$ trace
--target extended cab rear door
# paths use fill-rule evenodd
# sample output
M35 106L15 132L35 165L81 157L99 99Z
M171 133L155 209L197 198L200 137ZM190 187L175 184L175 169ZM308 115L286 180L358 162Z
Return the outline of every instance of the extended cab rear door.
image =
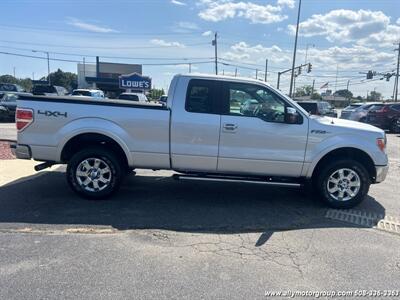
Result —
M171 140L171 165L173 170L215 172L217 168L218 148L220 130L219 97L221 89L217 87L221 84L217 81L183 76L179 78L172 100L171 129L170 128Z
M290 103L271 89L264 86L252 83L224 82L222 116L218 165L218 171L222 173L237 173L257 175L268 175L296 177L300 176L303 165L307 141L308 127L308 119L300 115L301 124L290 124L285 122L285 112ZM249 109L242 105L250 100L259 102Z

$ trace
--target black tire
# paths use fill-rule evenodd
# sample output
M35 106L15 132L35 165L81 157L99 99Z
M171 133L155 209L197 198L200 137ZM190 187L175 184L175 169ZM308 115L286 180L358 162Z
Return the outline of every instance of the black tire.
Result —
M118 190L124 175L123 172L124 168L122 168L121 163L112 152L103 148L98 147L94 148L89 148L78 152L72 156L68 163L66 174L68 183L72 190L84 198L96 200L105 199L109 197ZM77 172L79 167L79 171L82 165L81 164L86 160L90 161L93 159L97 159L102 161L100 168L103 167L105 170L108 166L109 171L105 175L109 181L107 184L97 183L102 186L97 190L91 182L92 186L90 187L90 183L86 187L80 182L81 178L78 179ZM86 190L86 188L92 188L93 191Z
M400 133L400 127L397 123L397 120L393 120L390 125L390 132L393 133Z
M316 183L319 193L325 203L329 206L333 208L351 208L357 205L363 201L368 193L371 182L370 177L368 172L363 165L356 161L352 160L342 159L344 160L333 161L329 162L324 166L318 176ZM358 190L352 198L346 191L345 193L346 196L340 200L339 194L331 193L328 190L328 181L333 174L340 169L350 170L356 173L355 180L359 180L360 185ZM350 171L345 171L347 175ZM350 197L350 199L346 200L346 197Z

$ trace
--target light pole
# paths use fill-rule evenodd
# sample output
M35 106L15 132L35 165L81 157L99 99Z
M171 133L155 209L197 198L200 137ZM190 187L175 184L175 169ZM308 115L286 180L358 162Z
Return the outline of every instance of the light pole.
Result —
M298 12L296 29L295 40L293 53L293 57L291 75L290 84L289 97L293 96L292 95L293 84L294 76L295 63L297 46L298 33L299 27L299 23L301 7L301 0L299 0Z
M32 52L37 53L43 53L47 55L47 59L48 75L48 85L51 85L50 72L50 65L49 52L47 51L32 50Z

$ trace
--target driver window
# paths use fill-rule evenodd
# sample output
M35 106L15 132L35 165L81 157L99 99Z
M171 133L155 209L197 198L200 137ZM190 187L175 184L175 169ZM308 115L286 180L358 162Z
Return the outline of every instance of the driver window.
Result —
M268 122L276 122L285 123L285 102L282 100L272 92L267 89L257 85L237 83L228 83L229 101L229 115L236 115L252 117L257 117Z

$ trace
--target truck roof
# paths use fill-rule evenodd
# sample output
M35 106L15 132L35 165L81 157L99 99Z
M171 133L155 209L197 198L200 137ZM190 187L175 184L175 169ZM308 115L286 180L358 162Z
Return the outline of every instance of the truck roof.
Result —
M217 75L198 73L189 73L187 74L178 74L174 76L179 77L187 77L200 79L219 80L235 81L239 82L254 83L266 85L270 87L272 86L268 83L264 81L257 79L250 78L246 77L238 77L223 75Z

